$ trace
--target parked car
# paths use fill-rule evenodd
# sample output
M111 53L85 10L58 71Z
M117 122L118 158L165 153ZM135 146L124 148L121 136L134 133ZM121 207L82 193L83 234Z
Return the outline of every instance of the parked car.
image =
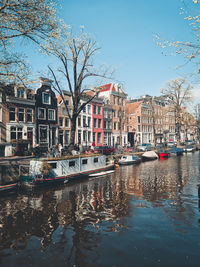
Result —
M138 151L143 151L141 152L146 151L151 151L153 148L152 144L148 143L143 143L145 144L138 145L137 148Z
M101 153L107 155L112 154L116 152L116 149L114 147L110 146L98 146L94 147L94 153Z
M176 142L172 141L169 141L167 145L169 147L176 147L177 146Z

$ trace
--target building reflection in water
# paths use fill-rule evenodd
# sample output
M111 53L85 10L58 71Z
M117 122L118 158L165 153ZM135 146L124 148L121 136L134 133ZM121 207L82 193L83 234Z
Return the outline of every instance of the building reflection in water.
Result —
M188 156L171 158L166 161L162 161L147 162L134 166L125 166L116 170L116 172L105 177L91 179L55 189L48 189L45 191L38 191L31 195L21 195L8 197L0 199L0 260L4 258L4 250L9 249L12 251L25 251L34 238L40 241L40 246L39 250L44 253L55 243L63 249L63 247L67 248L64 261L69 264L75 264L84 266L88 264L87 260L93 260L86 257L88 251L93 251L95 255L94 258L98 258L98 245L101 241L103 233L118 232L128 228L129 227L125 219L130 217L134 210L139 208L151 206L157 208L161 208L165 214L170 220L173 227L178 230L177 224L181 222L189 226L195 218L195 212L188 200L191 195L190 188L186 186L191 182L192 177L196 177L199 172L199 167L193 164L194 160Z

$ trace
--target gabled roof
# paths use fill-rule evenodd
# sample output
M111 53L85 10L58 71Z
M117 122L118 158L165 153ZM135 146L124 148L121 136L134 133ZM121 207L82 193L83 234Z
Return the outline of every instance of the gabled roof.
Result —
M132 103L128 103L127 106L127 110L128 114L130 114L135 113L138 108L142 103L143 102L136 102Z
M109 83L107 84L106 84L102 86L99 86L102 88L100 92L110 91L112 88L112 91L116 91L114 85L113 87L113 83Z

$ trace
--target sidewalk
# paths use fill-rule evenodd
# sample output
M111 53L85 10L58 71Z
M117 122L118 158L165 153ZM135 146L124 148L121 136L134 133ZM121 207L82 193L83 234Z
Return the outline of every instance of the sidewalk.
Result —
M19 156L5 157L0 157L0 163L2 162L6 162L5 161L7 162L14 161L26 160L29 160L33 158L34 158L36 157L32 155L30 156Z

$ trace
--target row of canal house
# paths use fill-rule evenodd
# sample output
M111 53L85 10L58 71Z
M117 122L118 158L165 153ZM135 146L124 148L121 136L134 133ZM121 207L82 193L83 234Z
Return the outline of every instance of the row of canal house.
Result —
M84 146L91 146L93 145L98 146L105 145L114 146L120 144L120 139L123 146L128 143L127 135L126 112L125 114L126 100L126 96L120 84L110 83L102 86L99 95L86 105L80 114L77 120L77 131L75 143ZM72 104L72 100L70 92L63 91L64 99L65 103L64 104L61 96L58 96L58 136L59 142L62 146L66 146L69 144L70 132L71 127L69 117L65 105L67 104L69 112L72 112L73 105ZM81 98L80 104L88 101L89 96L86 94Z
M163 143L169 141L177 141L177 131L176 116L176 112L174 108L166 98L164 99L161 97L154 97L147 95L136 99L130 100L127 103L127 108L128 140L132 147L134 143L138 144L147 143ZM181 117L182 115L181 136L181 141L190 140L195 140L195 124L194 117L190 114L186 112L183 107Z
M67 91L63 91L65 102L58 96L52 91L51 86L52 81L44 78L40 78L40 86L35 91L23 86L10 85L0 84L0 156L6 156L26 154L33 147L39 145L44 151L60 143L64 146L69 145L71 125L69 117L65 107L66 103L71 114L73 109L71 94ZM77 130L75 143L84 146L114 145L120 144L120 138L122 146L128 143L127 137L127 131L124 117L125 115L126 95L120 85L113 83L102 86L98 98L95 98L84 107L77 120ZM81 100L82 103L88 100L88 96L84 95Z

